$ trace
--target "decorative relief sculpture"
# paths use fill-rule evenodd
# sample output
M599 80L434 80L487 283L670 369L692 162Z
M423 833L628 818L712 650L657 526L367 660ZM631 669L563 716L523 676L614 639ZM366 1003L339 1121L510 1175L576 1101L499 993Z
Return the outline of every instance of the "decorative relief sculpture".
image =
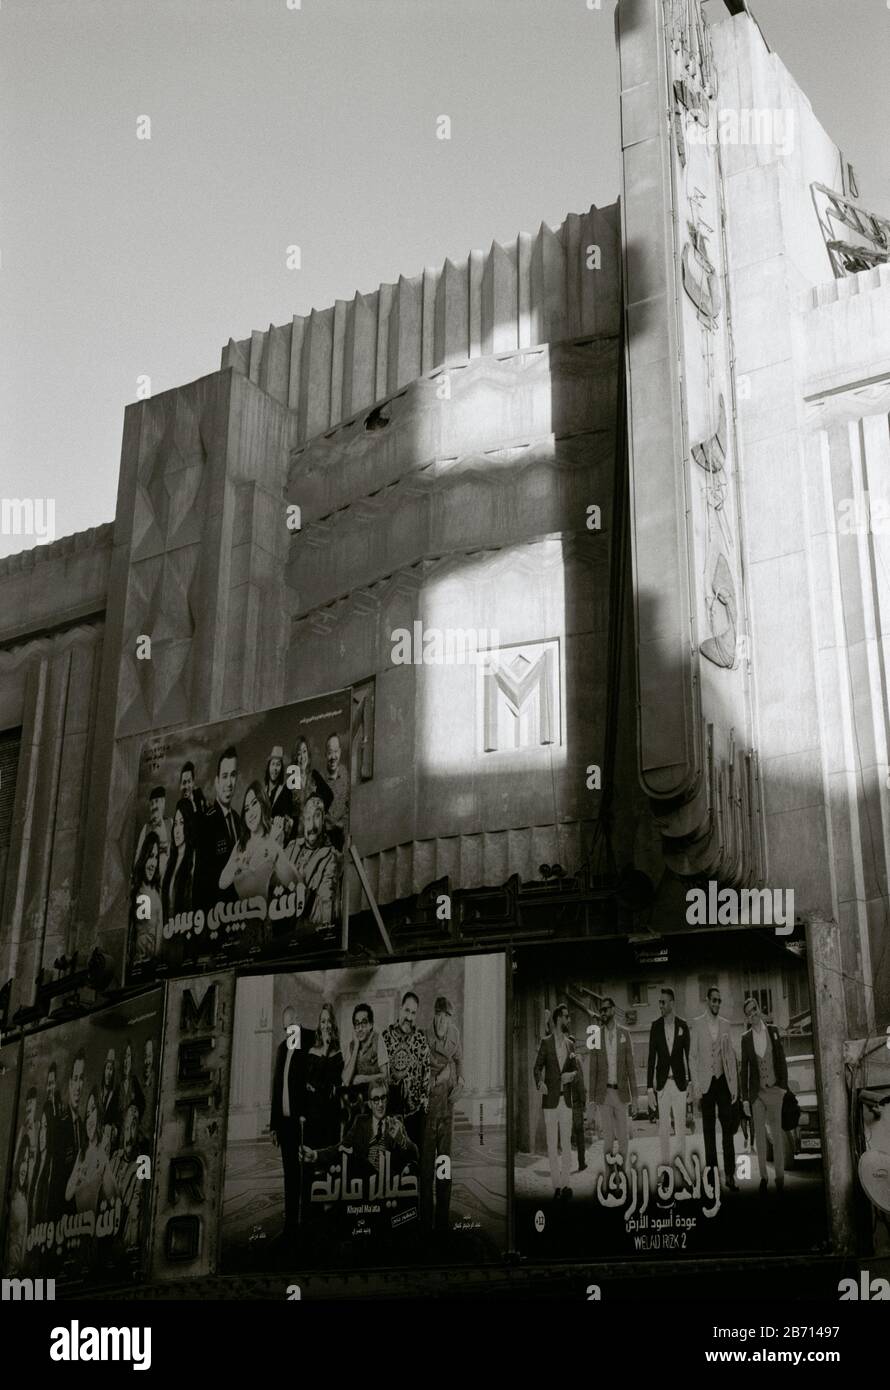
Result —
M870 211L845 193L837 192L820 183L812 183L811 191L835 277L841 278L890 262L890 220ZM848 177L855 188L855 177L850 169Z
M707 238L691 221L689 226L690 240L684 245L682 255L682 277L684 288L709 328L715 327L722 308L722 297L717 270L709 258Z
M720 667L732 670L736 662L737 636L737 603L735 581L725 556L720 553L711 580L711 596L708 601L708 615L713 636L701 643L700 650L703 657Z
M725 400L722 392L719 397L718 414L718 424L714 434L708 439L692 447L692 455L697 464L708 473L713 475L723 472L727 454L727 426Z
M673 85L674 94L673 125L675 141L681 166L685 168L687 160L685 124L687 115L704 128L708 128L710 121L709 104L700 91L695 90L685 78L677 78Z
M670 44L674 53L681 57L686 73L701 89L707 98L716 97L716 78L709 35L701 11L699 0L670 0L670 16L667 30Z

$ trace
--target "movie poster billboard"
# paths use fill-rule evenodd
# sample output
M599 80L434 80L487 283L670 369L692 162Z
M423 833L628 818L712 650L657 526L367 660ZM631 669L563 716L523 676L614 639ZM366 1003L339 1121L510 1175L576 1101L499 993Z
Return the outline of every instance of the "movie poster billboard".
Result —
M137 1281L142 1275L149 1229L164 991L158 988L110 1008L53 1026L24 1039L9 1198L5 1266L7 1274L55 1279L56 1295Z
M14 1133L20 1058L20 1043L12 1043L0 1048L0 1252L4 1251L7 1213L6 1198Z
M168 982L163 1068L157 1137L151 1275L155 1280L192 1279L216 1273L231 1051L235 977L231 970Z
M626 939L517 951L514 984L515 1028L513 1129L515 1240L521 1253L544 1260L571 1257L674 1259L720 1254L807 1252L822 1247L827 1237L822 1165L822 1134L816 1088L814 1039L804 940L751 929L738 932L711 931L661 937L641 946Z
M280 1268L347 1268L454 1261L476 1263L501 1259L506 1245L505 960L501 953L303 973L254 976L239 979L236 999L222 1227L222 1269L227 1272Z
M186 730L151 736L142 747L129 837L130 887L129 892L128 983L192 972L198 966L289 957L305 950L344 945L343 860L349 834L351 691L345 690L286 706Z

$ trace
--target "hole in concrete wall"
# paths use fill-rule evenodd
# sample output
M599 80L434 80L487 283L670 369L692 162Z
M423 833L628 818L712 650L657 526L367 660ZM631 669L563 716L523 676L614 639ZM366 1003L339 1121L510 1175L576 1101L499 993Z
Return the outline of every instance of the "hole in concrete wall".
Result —
M391 417L387 412L390 402L385 402L371 410L365 420L364 427L366 431L372 432L381 430L387 427L391 421Z

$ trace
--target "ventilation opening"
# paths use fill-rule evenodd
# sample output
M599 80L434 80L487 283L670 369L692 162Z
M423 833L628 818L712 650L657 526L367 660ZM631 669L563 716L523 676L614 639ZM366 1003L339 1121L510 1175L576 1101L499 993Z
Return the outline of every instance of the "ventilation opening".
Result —
M365 430L371 432L382 430L388 426L391 421L390 415L386 413L391 402L384 402L372 410L365 419L364 426Z

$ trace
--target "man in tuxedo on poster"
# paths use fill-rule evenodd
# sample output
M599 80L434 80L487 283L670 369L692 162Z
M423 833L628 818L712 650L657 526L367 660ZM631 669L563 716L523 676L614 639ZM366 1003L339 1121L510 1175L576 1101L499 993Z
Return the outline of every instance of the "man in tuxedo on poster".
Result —
M272 1141L280 1150L283 1168L285 1216L284 1227L279 1240L286 1244L292 1243L298 1232L301 1221L301 1194L303 1182L303 1166L300 1153L301 1135L301 1116L305 1115L306 1101L306 1055L314 1040L314 1030L300 1029L297 1023L297 1012L292 1006L286 1006L282 1013L283 1039L277 1049L272 1084L270 1126Z
M233 805L238 775L238 757L236 748L229 746L219 756L215 781L216 802L198 824L198 861L196 873L196 904L207 912L219 901L236 901L237 895L233 884L222 890L219 885L220 876L228 861L241 831L241 820Z

